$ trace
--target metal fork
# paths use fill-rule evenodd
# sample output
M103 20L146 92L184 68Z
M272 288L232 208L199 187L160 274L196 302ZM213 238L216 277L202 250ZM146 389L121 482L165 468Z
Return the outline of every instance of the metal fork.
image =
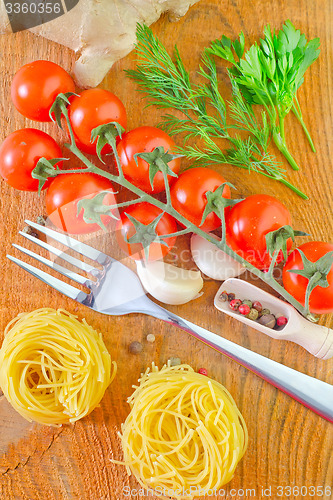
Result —
M15 248L73 280L87 287L91 293L86 293L37 268L9 255L7 257L22 268L68 297L81 303L100 313L110 315L122 315L132 313L142 313L155 317L184 330L199 340L232 359L284 392L329 421L333 423L333 385L324 382L297 371L249 350L176 315L153 302L147 296L136 274L117 260L73 238L37 224L30 221L25 221L28 225L56 241L101 265L101 270L63 252L49 244L23 232L19 232L24 237L81 270L91 274L95 279L87 278L33 252L19 245L13 244Z

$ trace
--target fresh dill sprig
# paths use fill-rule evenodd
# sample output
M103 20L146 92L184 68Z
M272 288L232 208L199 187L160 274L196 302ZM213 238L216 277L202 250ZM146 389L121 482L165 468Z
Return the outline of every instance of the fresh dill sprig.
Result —
M284 171L274 156L268 152L268 148L271 130L265 111L261 113L260 122L256 117L251 106L243 96L236 77L230 73L233 98L229 104L224 101L219 89L219 82L216 64L208 50L203 53L198 74L206 80L201 84L191 82L180 55L176 46L172 58L163 45L146 25L137 25L137 69L127 71L128 76L136 82L140 90L147 98L149 106L153 105L163 109L175 109L184 115L179 117L169 112L162 117L161 127L171 135L183 133L185 146L177 149L177 153L182 154L197 165L208 166L214 163L227 163L251 171L258 172L272 179L282 182L303 198L307 198L305 194L292 185L286 180ZM240 56L244 50L244 40L241 36L232 46ZM229 148L224 152L216 143L217 138L228 140ZM193 138L199 138L203 144L202 149L198 146L188 146L187 142ZM247 132L248 137L244 139L239 136L238 129ZM229 106L232 123L227 122L227 104Z
M167 108L172 107L179 108L184 111L191 110L195 103L191 102L190 97L192 90L188 74L185 69L177 50L175 48L175 62L169 55L165 48L148 27L143 25L137 25L137 35L138 39L145 39L145 45L137 44L137 53L140 63L136 70L128 70L127 74L136 81L139 86L141 91L149 98L149 105L154 105L160 108ZM149 86L146 85L149 80Z

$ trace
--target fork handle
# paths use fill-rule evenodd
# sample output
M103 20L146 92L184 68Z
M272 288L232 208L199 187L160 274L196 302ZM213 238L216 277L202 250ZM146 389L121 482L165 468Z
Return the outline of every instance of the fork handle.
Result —
M184 330L199 340L240 364L307 407L325 419L333 423L333 385L327 383L297 371L254 352L230 341L168 311L152 302L148 310L141 310L142 313L148 314L180 328Z

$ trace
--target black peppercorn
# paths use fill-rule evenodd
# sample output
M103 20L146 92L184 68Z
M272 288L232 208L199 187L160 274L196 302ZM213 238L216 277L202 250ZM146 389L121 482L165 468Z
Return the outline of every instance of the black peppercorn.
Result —
M274 328L276 324L276 319L274 315L272 314L266 314L262 316L261 316L258 322L262 325L269 328Z
M269 309L265 308L260 311L260 315L259 316L261 317L265 315L268 315L272 312Z
M142 344L136 340L129 345L129 351L133 354L138 354L142 352L143 348Z
M228 293L225 291L224 291L220 294L219 299L224 302L225 302L229 300L228 297Z

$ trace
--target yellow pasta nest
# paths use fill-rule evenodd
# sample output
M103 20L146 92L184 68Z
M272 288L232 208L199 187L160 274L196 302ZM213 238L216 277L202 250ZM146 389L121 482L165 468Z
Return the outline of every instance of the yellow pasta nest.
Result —
M152 372L148 369L139 381L139 385L128 400L131 407L131 411L122 427L121 439L125 462L111 461L115 463L126 465L129 474L133 473L140 485L161 497L170 497L180 499L201 496L212 491L217 491L232 478L236 467L246 450L248 439L246 424L231 395L220 383L196 372L188 365L181 365L172 367L168 364L160 370L153 364Z
M0 385L7 399L18 412L27 420L49 425L57 425L78 420L90 413L99 403L116 373L116 364L112 361L101 337L84 319L81 323L77 317L61 309L42 308L29 313L20 314L6 326L4 339L0 352Z

